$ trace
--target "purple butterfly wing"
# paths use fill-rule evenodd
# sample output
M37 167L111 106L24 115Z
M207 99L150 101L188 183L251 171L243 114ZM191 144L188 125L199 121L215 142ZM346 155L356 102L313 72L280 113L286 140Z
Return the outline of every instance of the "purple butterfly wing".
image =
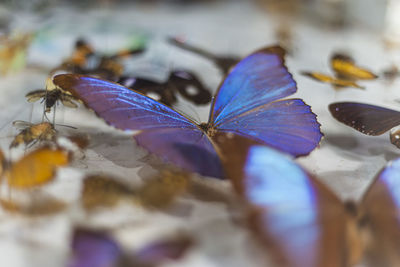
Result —
M124 130L141 130L159 128L183 128L198 129L190 120L166 106L146 96L113 82L90 77L73 74L63 74L55 76L53 81L56 85L69 92L83 101L85 105L94 110L97 115L102 118L109 124L117 128Z
M80 229L76 229L73 235L72 246L73 254L67 265L69 267L117 267L121 256L121 251L118 245L112 240L104 234L97 232L86 230Z
M208 139L198 127L190 120L168 107L146 96L115 83L85 76L66 74L64 75L59 75L54 78L54 83L58 86L82 100L86 106L94 110L97 115L102 118L109 124L117 128L124 130L140 130L139 134L135 135L138 144L167 161L187 170L197 172L204 175L220 178L222 177L222 169L216 153L212 145Z
M239 191L247 201L251 209L249 218L252 229L267 248L272 258L278 264L275 266L296 267L311 267L342 266L344 261L342 248L346 245L345 237L346 229L345 225L346 213L343 205L337 197L321 183L311 177L299 166L285 155L265 146L253 146L248 149L246 159L241 166L235 165L243 174Z
M257 140L296 156L305 155L311 152L319 143L321 139L320 124L316 121L316 116L304 102L298 99L292 99L281 101L276 101L297 92L296 84L291 75L284 64L284 50L279 47L272 47L256 52L239 62L225 80L218 92L213 108L211 122L218 130L231 131Z
M176 165L186 170L193 171L205 176L209 176L219 178L223 178L223 172L220 160L208 138L205 134L199 131L194 131L190 129L186 129L164 128L166 129L148 130L135 135L136 142L147 149L151 152L157 154L166 161L171 161Z

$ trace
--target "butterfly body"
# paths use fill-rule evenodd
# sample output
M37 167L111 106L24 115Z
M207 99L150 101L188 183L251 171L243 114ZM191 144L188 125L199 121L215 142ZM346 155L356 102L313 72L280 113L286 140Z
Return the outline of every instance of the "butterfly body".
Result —
M223 177L217 138L218 133L230 133L234 135L239 135L259 143L270 145L296 156L305 155L309 153L317 146L322 136L320 126L310 108L300 99L280 99L297 92L296 84L284 64L284 50L279 47L270 47L255 52L237 64L231 71L218 90L211 107L210 118L207 123L199 124L166 106L137 92L128 89L118 84L94 78L76 75L59 75L54 78L54 83L61 88L70 92L109 124L123 130L138 130L134 137L138 144L167 161L189 170L208 176Z

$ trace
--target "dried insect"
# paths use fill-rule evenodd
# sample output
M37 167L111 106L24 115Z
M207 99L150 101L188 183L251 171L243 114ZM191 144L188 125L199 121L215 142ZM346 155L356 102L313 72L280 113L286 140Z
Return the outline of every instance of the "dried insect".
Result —
M52 107L56 105L59 100L64 106L73 108L77 108L79 106L75 103L78 99L66 92L55 86L50 78L48 78L46 84L46 89L41 89L32 91L26 94L27 102L35 102L41 99L45 104L45 112L48 113L50 112Z
M38 141L53 141L56 135L56 131L53 125L48 122L44 122L36 124L31 124L27 122L19 121L15 121L12 125L17 126L25 125L27 127L21 131L18 135L16 135L14 139L10 145L10 148L16 147L22 144L28 145L36 143Z

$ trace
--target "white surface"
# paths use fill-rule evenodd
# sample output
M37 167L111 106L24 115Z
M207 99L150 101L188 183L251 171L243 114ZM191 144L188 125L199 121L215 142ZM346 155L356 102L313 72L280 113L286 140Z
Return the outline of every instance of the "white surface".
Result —
M73 225L80 224L113 228L116 237L128 248L136 248L155 238L178 231L186 230L195 236L197 245L182 262L170 264L164 266L261 266L265 252L256 246L244 224L242 210L233 204L236 200L227 181L205 181L227 198L226 202L206 202L187 196L179 200L173 211L159 212L150 212L138 207L121 204L114 210L87 215L79 207L78 199L83 173L94 171L110 173L136 184L153 171L146 161L151 159L143 149L137 147L129 134L112 129L90 112L82 108L75 110L58 107L57 122L78 127L80 132L88 132L92 140L85 158L76 161L71 167L60 171L57 182L45 188L71 203L71 208L65 213L48 218L32 219L10 215L0 211L0 252L1 266L20 267L37 267L63 266L69 252L69 234ZM164 67L165 72L170 66L193 68L210 88L216 88L222 78L216 68L207 61L167 45L163 40L167 35L182 35L187 37L189 42L209 49L217 53L230 53L244 56L257 48L275 43L273 28L267 13L248 2L181 8L176 9L163 5L152 7L138 5L113 10L105 8L80 11L61 7L38 19L33 15L17 14L15 25L30 29L41 30L41 40L36 39L29 52L29 62L45 64L50 69L70 54L76 36L84 36L100 50L111 51L126 44L133 34L140 34L149 37L149 50L143 58L127 63L130 71L142 71L140 62L148 61ZM390 142L387 134L380 137L365 136L335 121L328 112L327 105L332 102L345 100L366 102L397 109L398 105L393 100L400 97L397 82L389 86L381 80L363 83L368 89L364 91L353 89L336 92L328 85L318 83L299 75L300 70L312 70L329 72L328 59L331 52L338 49L349 51L362 66L367 66L377 72L392 62L398 62L399 55L384 51L380 36L360 30L332 31L324 28L320 29L300 22L293 26L295 46L293 56L287 57L287 63L297 82L299 90L295 97L301 97L313 107L325 135L320 147L309 156L297 160L304 166L319 177L343 198L358 199L363 193L373 177L388 161L398 156L399 152ZM23 72L0 79L1 96L0 105L1 147L6 150L13 135L18 132L11 127L12 120L29 120L32 106L24 100L25 93L33 89L43 87L46 74L28 70ZM206 121L209 107L192 108L190 104L180 102L178 109ZM40 121L42 108L38 104L34 104L33 122ZM19 150L12 153L14 157L23 151ZM58 128L61 133L68 130Z

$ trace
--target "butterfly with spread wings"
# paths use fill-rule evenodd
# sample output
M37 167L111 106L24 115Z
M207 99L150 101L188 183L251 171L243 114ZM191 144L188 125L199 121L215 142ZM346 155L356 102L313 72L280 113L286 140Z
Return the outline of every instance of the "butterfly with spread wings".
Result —
M353 102L337 102L329 105L329 109L333 117L342 123L353 128L366 135L377 136L381 135L395 127L400 125L400 112L390 109L368 104ZM400 131L395 129L390 134L391 143L400 149Z
M269 255L275 266L286 267L349 267L364 262L371 263L367 266L384 266L389 267L400 266L400 225L399 221L400 197L400 159L391 162L377 175L362 199L358 204L350 201L342 202L328 187L305 171L294 161L286 155L265 146L248 146L241 150L240 156L232 159L227 158L225 162L229 173L228 177L232 179L236 190L243 198L249 207L248 219L250 229L255 233L261 244L265 246ZM235 143L242 143L239 139ZM229 150L233 148L223 147Z
M218 145L217 132L228 132L233 135L239 135L251 139L255 143L266 144L296 156L307 155L318 145L322 137L320 130L320 125L310 107L300 99L281 99L297 92L296 84L284 63L284 50L277 46L273 46L257 51L239 62L231 71L218 90L211 106L211 110L208 122L199 124L164 105L139 93L115 83L86 76L67 74L54 77L54 83L78 98L88 107L109 124L119 129L140 131L134 137L138 144L167 161L187 170L199 173L206 176L223 177L222 169Z

